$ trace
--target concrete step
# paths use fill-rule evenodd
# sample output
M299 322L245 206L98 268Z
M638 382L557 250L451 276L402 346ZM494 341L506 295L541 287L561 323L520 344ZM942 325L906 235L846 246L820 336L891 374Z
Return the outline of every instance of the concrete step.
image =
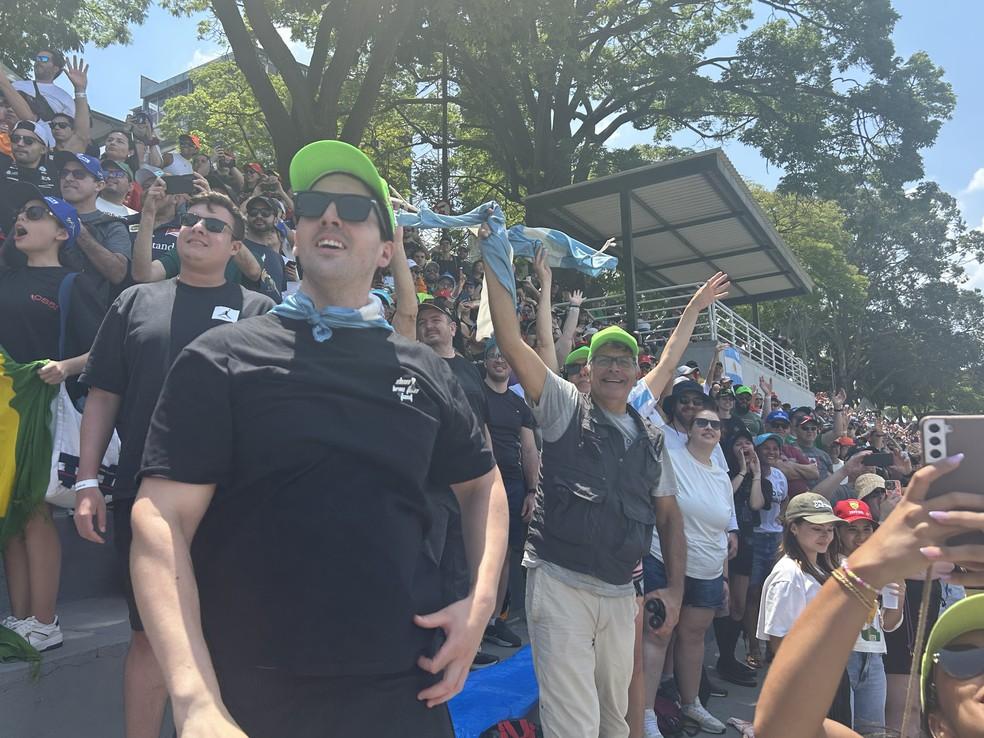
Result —
M124 734L122 689L123 662L128 646L130 631L125 601L118 596L77 600L59 605L59 618L65 640L63 647L43 652L40 676L37 680L30 679L29 666L23 663L0 664L0 735L6 738L122 738ZM169 717L161 734L162 738L170 738L174 732Z

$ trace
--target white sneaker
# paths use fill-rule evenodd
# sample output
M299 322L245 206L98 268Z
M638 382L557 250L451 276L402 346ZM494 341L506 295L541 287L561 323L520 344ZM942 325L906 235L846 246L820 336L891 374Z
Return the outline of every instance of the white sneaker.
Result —
M33 616L22 622L24 626L20 632L23 637L36 649L40 652L61 647L63 643L63 637L57 616L51 624L43 624Z
M694 703L681 705L682 714L687 718L697 723L702 730L709 733L718 734L722 734L726 732L726 726L707 711L697 698Z
M644 738L664 738L658 726L658 720L653 709L649 708L644 711Z
M18 626L22 621L11 615L6 617L0 622L0 626L12 630L16 631Z

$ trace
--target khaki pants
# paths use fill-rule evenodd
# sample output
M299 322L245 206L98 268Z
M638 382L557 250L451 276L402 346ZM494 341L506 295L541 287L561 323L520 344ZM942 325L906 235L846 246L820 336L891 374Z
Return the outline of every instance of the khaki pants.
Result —
M634 593L621 597L603 597L565 584L538 567L528 571L526 599L527 617L535 670L540 690L540 717L545 738L628 738L628 690L633 668L634 622L637 608Z

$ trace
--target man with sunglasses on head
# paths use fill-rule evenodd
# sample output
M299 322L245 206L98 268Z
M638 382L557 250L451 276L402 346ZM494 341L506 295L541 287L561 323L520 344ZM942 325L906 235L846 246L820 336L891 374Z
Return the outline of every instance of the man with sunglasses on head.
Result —
M445 703L461 689L493 608L506 540L506 504L501 479L463 392L443 360L426 347L394 334L370 288L375 272L389 263L398 233L386 184L363 152L340 141L318 141L299 150L290 166L290 179L296 189L296 256L305 269L300 289L267 315L211 330L183 350L172 367L150 425L133 516L132 572L139 611L166 678L179 734L241 738L306 738L331 734L394 738L407 735L451 738L453 731ZM451 485L460 503L472 587L464 600L443 604L439 573L419 568L429 521L428 490ZM273 418L290 418L273 434L256 432Z
M109 287L123 284L128 274L131 251L131 245L127 229L121 220L100 211L97 206L97 200L105 185L105 175L99 160L86 155L61 151L54 154L52 158L58 169L60 188L63 198L75 207L83 224L76 243L77 247L76 253L80 259L83 273L90 277L103 295L108 306L115 291Z
M54 84L54 80L63 72L66 66L66 57L59 51L44 49L37 51L34 61L34 80L20 80L13 83L13 88L33 98L41 95L53 113L64 113L74 118L76 117L76 102L64 89ZM80 89L76 87L76 98L80 97L85 100L86 95L84 86Z
M208 193L192 198L177 235L177 249L181 256L181 271L176 278L150 284L137 285L123 292L108 311L92 348L82 379L90 388L81 428L81 445L75 524L81 538L103 544L108 511L95 479L114 426L123 444L113 494L114 544L120 560L131 625L130 648L124 664L124 706L127 738L159 735L167 694L161 670L147 639L133 597L128 562L132 537L130 515L137 489L136 476L143 453L146 431L168 370L181 349L207 330L268 312L274 303L225 279L225 268L232 255L242 247L243 218L234 204L223 195ZM137 237L149 240L148 230Z

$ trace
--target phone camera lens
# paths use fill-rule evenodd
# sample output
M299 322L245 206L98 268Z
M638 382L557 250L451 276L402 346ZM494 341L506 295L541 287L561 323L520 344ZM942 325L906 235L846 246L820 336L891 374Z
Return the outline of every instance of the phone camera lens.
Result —
M939 445L942 441L943 440L939 437L937 436L933 436L929 438L929 442L930 444L935 446Z
M942 452L938 449L934 449L930 451L930 456L937 459L941 457L942 456Z
M934 423L930 425L929 424L928 429L933 433L937 433L940 431L940 427L938 424Z

